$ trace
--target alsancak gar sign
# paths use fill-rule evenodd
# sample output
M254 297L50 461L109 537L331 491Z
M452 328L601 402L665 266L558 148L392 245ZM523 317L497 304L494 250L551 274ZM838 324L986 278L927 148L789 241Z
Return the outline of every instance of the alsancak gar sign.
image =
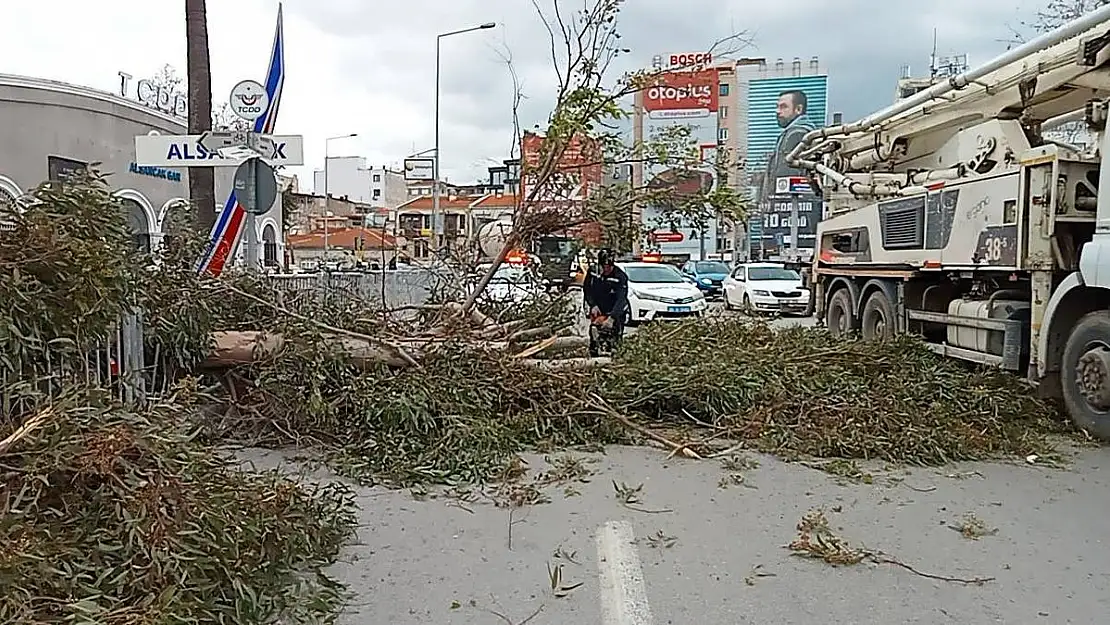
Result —
M182 182L181 173L179 172L159 167L140 165L132 161L129 166L129 172L135 174L164 179L173 182Z
M226 158L215 152L206 149L198 143L203 135L148 135L135 137L135 161L149 167L172 167L197 166L204 161L217 161L213 165L226 165L247 159ZM275 166L298 166L304 164L303 145L303 137L274 135L273 158L265 159Z

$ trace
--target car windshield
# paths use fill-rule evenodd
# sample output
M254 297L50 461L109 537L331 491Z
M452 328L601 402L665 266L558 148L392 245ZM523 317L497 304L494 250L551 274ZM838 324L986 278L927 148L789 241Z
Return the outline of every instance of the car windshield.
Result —
M696 272L700 274L725 274L729 273L729 268L725 263L716 261L705 261L696 263Z
M573 252L572 243L569 239L546 238L539 241L537 250L539 254L547 256L568 256Z
M682 275L673 267L666 265L653 266L629 267L623 268L630 282L641 283L681 283L685 281Z
M800 280L800 276L796 271L780 267L748 267L748 280L754 281L767 280L781 280L785 281L794 280Z

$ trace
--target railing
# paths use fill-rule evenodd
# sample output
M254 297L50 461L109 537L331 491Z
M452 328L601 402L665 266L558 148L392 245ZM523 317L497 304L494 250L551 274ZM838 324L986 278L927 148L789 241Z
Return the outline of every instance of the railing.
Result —
M268 276L277 296L283 306L296 311L298 303L307 297L317 298L344 297L380 309L395 309L407 306L419 306L429 301L435 291L451 282L451 277L440 272L422 269L355 272L322 272L307 274L276 274Z
M147 399L147 369L144 354L142 319L136 314L126 315L116 327L106 335L86 342L87 351L55 351L40 359L13 362L0 371L0 407L4 422L27 413L52 400L59 398L66 388L76 384L103 388L110 392L113 399L130 406L142 405Z

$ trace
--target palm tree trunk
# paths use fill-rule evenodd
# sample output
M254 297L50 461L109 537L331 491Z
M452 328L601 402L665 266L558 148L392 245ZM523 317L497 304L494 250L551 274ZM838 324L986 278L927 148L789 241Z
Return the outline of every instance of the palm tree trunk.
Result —
M211 72L207 25L206 0L185 0L187 52L188 114L188 134L200 134L211 129L212 117ZM210 167L191 167L189 171L189 191L199 224L207 233L215 223L216 215L214 169Z

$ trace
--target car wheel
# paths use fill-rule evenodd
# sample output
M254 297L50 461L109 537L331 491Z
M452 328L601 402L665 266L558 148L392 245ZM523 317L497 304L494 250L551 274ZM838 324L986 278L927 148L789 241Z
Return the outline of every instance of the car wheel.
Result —
M861 334L865 340L887 340L893 338L895 331L895 323L893 307L886 293L881 289L877 289L868 297L861 314Z
M1062 395L1067 410L1074 424L1100 440L1110 441L1110 311L1096 311L1083 316L1072 330L1064 350L1061 374Z
M735 309L734 308L728 295L727 291L722 294L723 299L724 307L727 311L731 311Z
M852 308L851 298L847 288L836 290L830 298L826 313L826 325L833 337L843 338L848 336L855 330L856 322Z
M750 299L749 295L745 293L742 300L741 309L745 315L751 316L755 316L756 313Z

